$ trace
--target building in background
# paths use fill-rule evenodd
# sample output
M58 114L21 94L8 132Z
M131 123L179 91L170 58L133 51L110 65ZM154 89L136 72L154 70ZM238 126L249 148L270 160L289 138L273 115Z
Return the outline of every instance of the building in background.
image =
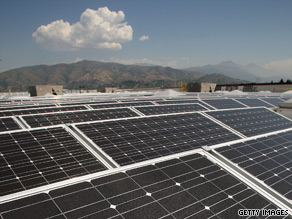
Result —
M116 87L106 87L105 89L105 93L115 93L116 92L118 88Z
M216 83L213 83L203 82L201 83L188 83L186 87L186 91L189 92L214 92L216 87Z
M292 90L292 83L290 82L288 83L259 83L241 84L233 84L217 85L216 90L227 91L239 90L245 92L256 92L263 91L280 92L284 92L290 90Z
M33 86L29 86L29 90L30 96L45 96L47 94L58 95L62 95L63 87L63 85L37 85Z

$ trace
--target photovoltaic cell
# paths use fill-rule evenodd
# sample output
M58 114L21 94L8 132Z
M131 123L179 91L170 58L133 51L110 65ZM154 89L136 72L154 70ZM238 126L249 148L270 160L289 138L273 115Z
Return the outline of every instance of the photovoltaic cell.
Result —
M112 121L99 123L94 123L78 125L77 128L79 129L106 153L116 161L119 165L125 165L176 153L194 149L209 145L213 145L237 139L239 139L239 137L216 123L197 113L192 113L188 114L180 114L164 116L159 116L133 119Z
M211 100L201 100L203 101L217 109L222 109L239 108L244 108L247 107L243 105L236 101L232 99L217 99L213 100L209 99Z
M104 104L90 104L91 107L95 109L106 108L124 107L138 106L153 105L153 103L152 102L144 101L142 102L132 102L120 103Z
M69 219L78 218L125 218L123 219L134 218L150 219L157 218L175 218L179 219L186 218L237 218L239 209L275 209L278 207L218 166L201 155L195 154L187 157L183 157L128 171L81 183L50 191L49 194L42 193L37 195L6 203L0 205L0 211L3 219L34 218L65 218Z
M21 117L29 124L30 127L38 127L55 125L71 123L86 122L101 120L102 120L131 117L138 116L138 114L127 108L120 108L116 109L93 110L80 111L66 112L50 114L40 114L25 116Z
M155 106L135 107L135 109L136 109L145 115L152 115L167 114L185 112L192 112L208 110L208 109L198 104L182 104L178 105L165 105Z
M12 130L16 130L21 129L17 123L10 117L4 118L6 117L2 117L1 119L0 117L0 132L8 131Z
M104 166L84 147L65 130L62 128L52 128L50 129L45 129L26 131L0 135L0 194L1 196L49 184L78 176L105 170Z
M66 107L55 107L41 108L37 108L18 110L10 110L0 111L0 116L11 116L22 115L33 114L37 114L53 112L71 111L78 110L84 110L88 109L84 106L70 106Z
M250 107L265 107L269 108L273 107L273 106L257 98L251 99L253 98L248 98L244 99L235 99L242 103Z
M216 149L216 151L251 174L287 198L287 199L292 200L292 131L289 132L273 135L266 137L261 138Z
M206 112L206 113L237 131L248 137L262 134L285 129L292 127L292 121L285 118L265 108L250 108L246 109L230 110L218 111Z

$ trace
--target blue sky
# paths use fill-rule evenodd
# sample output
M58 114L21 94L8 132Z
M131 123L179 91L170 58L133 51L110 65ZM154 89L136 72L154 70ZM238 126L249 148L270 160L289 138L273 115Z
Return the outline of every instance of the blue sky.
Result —
M292 0L175 0L149 0L145 1L125 0L32 0L25 1L19 0L0 0L0 71L18 67L42 64L68 63L83 59L118 62L127 64L138 63L145 63L156 64L178 68L216 64L222 61L230 60L243 65L254 63L273 69L287 72L286 68L290 68L292 60ZM51 29L37 29L42 25L47 26L55 21L62 20L61 25L68 24L70 28L80 21L80 16L89 8L93 13L104 7L108 7L109 13L122 11L124 17L119 13L119 22L123 27L119 26L106 35L112 38L115 37L113 31L119 31L115 40L109 40L112 44L100 39L99 27L95 29L96 36L92 36L91 29L77 28L72 28L75 32L70 35L70 43L66 38L58 39L58 35L50 36L56 29L62 32L63 28L58 29L57 25L51 25ZM143 41L138 39L144 35L150 38ZM87 16L91 16L88 10ZM83 37L86 33L89 37Z

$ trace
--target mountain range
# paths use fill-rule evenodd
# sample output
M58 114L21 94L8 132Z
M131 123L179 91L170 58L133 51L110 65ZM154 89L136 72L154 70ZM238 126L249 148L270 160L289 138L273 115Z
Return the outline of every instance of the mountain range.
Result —
M84 60L79 62L68 64L46 65L40 65L13 69L0 73L0 92L15 91L27 91L29 85L54 84L64 85L64 88L71 89L78 89L81 87L85 89L101 89L108 86L117 86L121 88L154 87L173 87L177 86L179 81L182 80L188 82L197 82L204 81L208 82L227 83L241 83L248 82L236 78L224 75L214 69L214 70L210 75L203 71L198 71L191 69L183 69L181 70L168 67L156 66L125 65L116 63L110 63Z
M203 73L207 74L211 74L216 73L223 74L230 77L242 80L244 80L252 82L271 82L271 80L278 81L282 78L286 80L285 76L281 76L278 72L273 72L275 71L268 70L260 66L255 64L251 64L247 65L246 66L237 64L231 61L225 61L218 64L212 65L207 65L200 67L191 67L184 70L186 70Z

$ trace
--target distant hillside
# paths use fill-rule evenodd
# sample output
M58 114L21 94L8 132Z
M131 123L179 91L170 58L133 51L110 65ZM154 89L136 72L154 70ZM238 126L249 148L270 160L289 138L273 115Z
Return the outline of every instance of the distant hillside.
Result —
M237 79L234 79L222 74L209 74L204 76L203 76L197 79L197 82L212 82L218 84L232 84L249 83L249 81L245 81Z
M212 74L216 73L219 74L223 74L229 77L237 79L244 80L248 81L255 82L257 77L248 71L245 67L232 62L233 61L227 61L214 65L208 65L200 67L192 67L185 70L187 70L204 73L207 74Z
M55 84L64 85L64 88L73 89L77 89L82 86L86 89L100 89L109 86L118 86L122 88L145 87L174 87L176 82L183 80L187 82L193 82L205 80L206 74L185 70L174 69L169 67L151 66L126 65L114 63L108 63L92 61L83 61L71 64L43 65L19 68L0 73L0 91L8 91L9 88L13 91L26 91L30 85L43 84ZM222 75L212 75L209 79L217 82L219 76L221 83L239 83L239 81Z

